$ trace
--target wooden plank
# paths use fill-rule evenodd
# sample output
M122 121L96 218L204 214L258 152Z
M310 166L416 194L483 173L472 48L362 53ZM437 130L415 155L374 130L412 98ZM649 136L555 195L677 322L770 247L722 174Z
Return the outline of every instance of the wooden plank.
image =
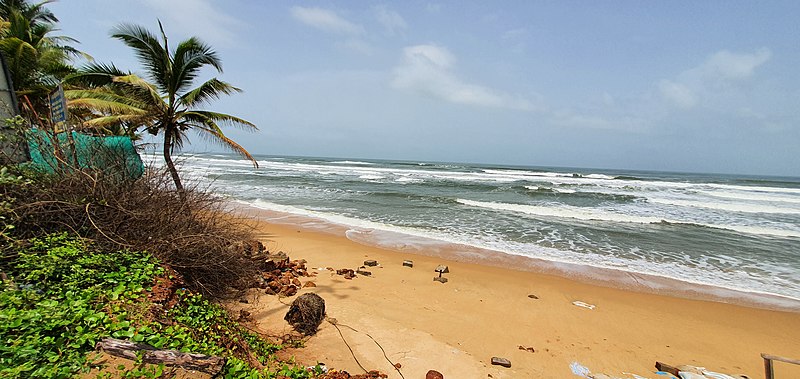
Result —
M225 358L201 354L185 353L174 350L158 350L151 346L112 338L106 338L96 344L96 349L101 349L105 352L112 355L132 360L137 360L137 353L141 353L143 363L158 364L163 364L167 366L177 366L182 368L204 372L213 375L218 374L222 369L225 363Z
M762 353L761 354L762 358L774 361L778 361L798 365L800 365L800 360L788 358Z
M656 369L659 371L667 372L677 377L679 377L678 373L679 371L677 368L667 364L660 362L657 361L655 365Z

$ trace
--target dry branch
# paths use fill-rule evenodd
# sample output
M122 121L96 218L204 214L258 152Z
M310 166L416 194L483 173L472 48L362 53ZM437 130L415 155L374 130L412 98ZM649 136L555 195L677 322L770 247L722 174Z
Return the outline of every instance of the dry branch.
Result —
M15 200L7 216L9 223L15 225L15 234L19 237L37 237L60 230L67 230L91 241L100 249L110 252L122 250L148 251L183 275L188 286L205 294L218 297L232 294L231 289L238 290L253 284L258 277L257 265L251 257L239 250L231 248L235 243L254 239L252 226L227 212L224 201L209 190L188 184L186 191L186 201L181 201L172 184L169 174L163 170L148 170L143 178L130 180L118 175L107 175L102 172L73 170L49 175L42 175L30 185L12 186L0 186L0 195Z

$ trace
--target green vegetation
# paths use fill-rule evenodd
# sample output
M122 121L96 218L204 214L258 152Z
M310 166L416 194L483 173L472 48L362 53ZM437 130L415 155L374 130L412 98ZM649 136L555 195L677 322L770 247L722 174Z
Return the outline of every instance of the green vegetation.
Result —
M174 50L170 50L167 37L161 27L161 39L140 26L123 24L114 29L112 37L120 40L133 50L145 70L148 80L118 69L114 65L91 64L68 78L68 82L80 85L87 89L69 91L65 93L72 101L73 107L84 107L103 115L86 123L95 126L127 124L135 130L141 128L154 135L163 134L163 156L178 192L183 193L183 186L171 156L174 148L183 146L187 139L189 131L196 131L201 136L249 159L257 166L257 162L242 146L225 136L221 126L232 126L254 131L257 127L248 121L228 114L198 109L198 107L222 96L242 91L227 82L212 78L192 89L193 83L204 67L209 66L221 73L222 69L220 57L210 46L193 37L178 43Z
M48 93L54 89L65 76L76 71L71 65L71 59L78 57L90 58L70 45L78 42L74 39L66 36L55 35L58 18L44 6L51 1L31 4L24 0L1 0L0 5L0 50L4 55L10 70L12 81L21 104L21 108L27 117L38 122L45 121L41 116L46 116L47 108L46 98Z
M88 372L95 364L91 352L98 341L106 336L146 343L155 347L229 357L223 373L225 378L272 378L280 375L292 378L307 378L313 374L302 368L276 363L271 355L281 347L272 344L242 327L230 317L224 309L201 296L185 290L174 292L174 306L168 309L156 305L151 287L157 277L169 279L169 273L150 254L124 251L110 253L97 251L80 239L64 234L56 234L26 241L14 262L8 268L11 279L0 284L0 378L68 378L80 372ZM168 368L139 365L127 372L128 377L154 377ZM278 369L255 368L278 365Z
M70 37L56 35L58 18L45 7L51 0L33 4L26 0L0 0L0 50L6 58L23 115L8 121L0 140L4 145L0 162L16 162L11 147L24 147L33 126L55 136L57 131L47 117L47 95L65 79L70 115L65 129L136 137L141 130L164 137L163 153L169 172L151 171L141 179L106 171L123 170L120 162L109 163L104 171L80 166L57 147L52 147L60 169L48 174L17 166L0 166L0 378L69 378L86 372L99 377L152 378L170 375L171 368L136 361L133 368L125 366L98 368L100 355L94 352L97 341L110 337L143 343L156 347L225 357L223 378L309 378L321 374L319 366L313 371L277 360L273 354L282 347L243 327L213 300L249 288L259 276L255 258L231 247L252 238L252 231L223 211L223 202L209 192L183 187L172 159L173 150L184 145L191 130L258 163L241 145L226 137L221 128L227 125L257 131L254 124L232 115L199 109L211 101L241 90L214 77L194 87L201 70L209 66L221 73L221 60L211 47L192 37L179 43L171 50L162 26L159 37L136 25L120 25L111 35L133 49L144 69L146 79L101 63L86 63L80 71L73 67L73 58L91 58L70 45L78 42Z

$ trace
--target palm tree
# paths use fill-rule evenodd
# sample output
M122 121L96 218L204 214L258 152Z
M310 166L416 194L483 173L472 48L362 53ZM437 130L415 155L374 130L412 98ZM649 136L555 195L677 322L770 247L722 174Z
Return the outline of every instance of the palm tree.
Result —
M0 50L6 57L13 84L18 97L24 100L23 108L35 116L37 112L46 109L45 97L58 83L60 79L75 71L69 60L76 57L92 58L67 44L79 42L69 37L55 35L58 18L44 6L52 1L46 1L36 4L31 4L26 0L0 0Z
M210 66L222 73L221 60L212 48L194 37L181 41L173 51L169 49L168 41L160 21L161 39L140 26L127 24L118 25L112 32L112 37L120 40L132 49L145 70L145 78L117 69L114 65L90 64L68 78L67 82L81 84L86 88L64 91L71 107L81 107L95 110L100 116L87 122L87 125L101 126L108 125L126 125L134 131L142 129L154 135L163 134L163 156L180 196L185 196L184 189L172 158L173 149L182 147L187 140L189 131L197 131L199 135L249 159L258 168L257 162L248 151L224 134L221 126L232 126L254 131L259 130L253 123L231 115L196 108L224 95L242 92L237 88L214 77L193 88L193 83L203 67Z

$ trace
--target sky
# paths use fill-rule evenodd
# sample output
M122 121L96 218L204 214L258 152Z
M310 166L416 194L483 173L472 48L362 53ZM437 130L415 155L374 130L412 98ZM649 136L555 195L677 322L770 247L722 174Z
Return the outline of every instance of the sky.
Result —
M150 0L61 0L48 6L60 18L60 33L80 40L78 47L101 62L111 62L122 68L143 74L131 50L108 34L119 23L135 23L156 31L159 18L171 42L194 36L214 46L222 59L224 72L206 71L202 79L217 77L241 88L244 92L214 102L209 108L243 117L259 126L257 134L231 129L228 135L255 154L438 161L520 165L800 176L800 29L798 1L422 1L382 2L362 1ZM219 150L198 141L185 149L191 151Z

